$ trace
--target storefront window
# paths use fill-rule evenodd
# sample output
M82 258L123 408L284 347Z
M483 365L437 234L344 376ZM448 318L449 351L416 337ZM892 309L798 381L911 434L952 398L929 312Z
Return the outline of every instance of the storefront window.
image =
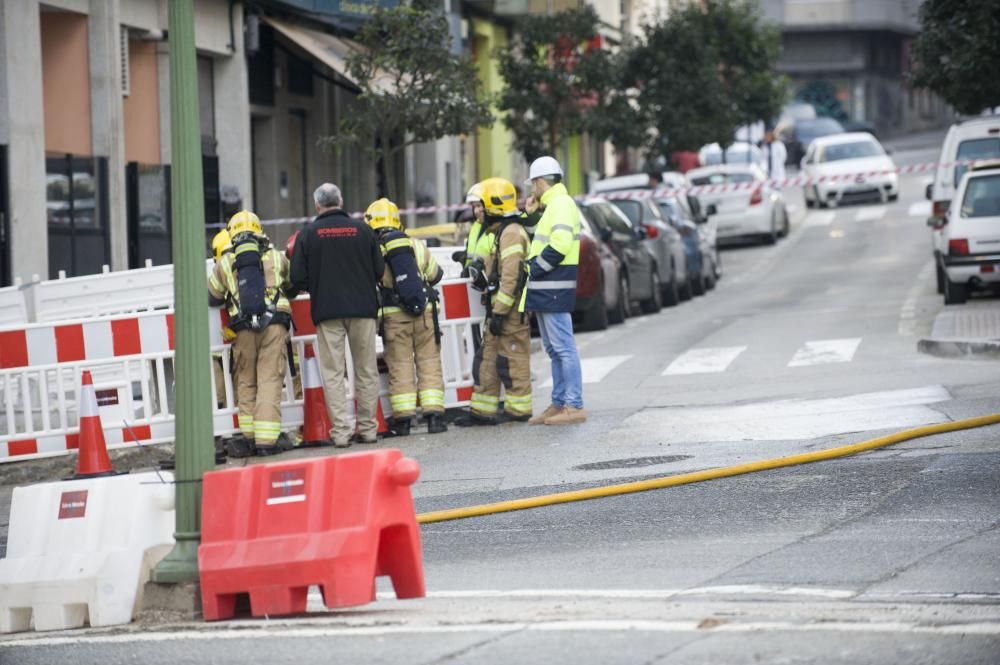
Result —
M130 267L135 268L143 267L147 259L152 261L154 265L164 265L172 262L170 230L169 187L169 166L131 163L127 166L129 239L129 257Z
M49 156L46 160L47 182L46 186L48 230L49 276L54 279L61 270L70 276L99 273L109 259L106 195L106 160L102 158L63 156Z

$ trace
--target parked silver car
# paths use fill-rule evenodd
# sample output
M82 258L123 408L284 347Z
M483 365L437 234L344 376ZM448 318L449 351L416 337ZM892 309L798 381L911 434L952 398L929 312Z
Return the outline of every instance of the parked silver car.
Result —
M644 243L656 259L659 281L662 291L662 298L664 306L673 306L684 300L690 299L693 295L690 282L688 261L683 240L678 230L666 220L657 204L648 196L644 198L628 199L614 199L610 202L626 215L634 228L642 235Z

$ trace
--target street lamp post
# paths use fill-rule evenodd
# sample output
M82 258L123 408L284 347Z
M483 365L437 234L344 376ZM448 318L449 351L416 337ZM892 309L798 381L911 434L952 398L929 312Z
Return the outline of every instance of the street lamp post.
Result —
M203 189L193 0L169 0L169 44L172 166L171 170L172 244L174 264L175 328L175 377L176 507L175 546L153 571L152 581L162 583L195 582L198 578L197 551L200 538L201 479L204 472L213 468L214 454L210 388L207 294L205 263Z

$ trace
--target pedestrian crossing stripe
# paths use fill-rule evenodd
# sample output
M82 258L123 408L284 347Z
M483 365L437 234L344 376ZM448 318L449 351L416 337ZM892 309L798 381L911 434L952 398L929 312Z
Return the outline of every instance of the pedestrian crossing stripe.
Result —
M582 382L585 384L599 383L616 368L633 357L632 355L616 355L581 359ZM553 383L550 376L545 382L541 384L540 388L545 388L552 387Z
M850 338L807 342L799 349L788 364L787 367L799 367L824 364L850 362L853 358L856 351L861 342L861 338Z
M671 363L663 373L663 376L710 373L717 373L725 371L748 347L744 346L736 347L706 348L690 349Z
M875 206L873 207L865 207L858 210L854 218L856 222L871 221L876 221L882 219L887 213L887 206Z

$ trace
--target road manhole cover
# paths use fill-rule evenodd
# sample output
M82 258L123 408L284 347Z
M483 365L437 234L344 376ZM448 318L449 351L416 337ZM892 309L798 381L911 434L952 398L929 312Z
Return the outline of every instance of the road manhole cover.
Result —
M632 468L652 466L682 461L692 457L689 455L671 455L667 456L654 456L629 458L590 463L579 465L572 468L575 470L603 470L625 468Z

